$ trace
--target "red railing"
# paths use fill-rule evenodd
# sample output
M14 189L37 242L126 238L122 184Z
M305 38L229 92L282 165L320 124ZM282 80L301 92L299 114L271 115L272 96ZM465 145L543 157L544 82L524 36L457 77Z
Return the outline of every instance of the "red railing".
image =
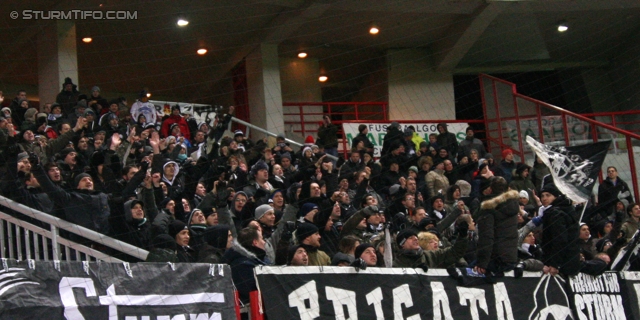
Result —
M388 120L388 102L283 102L284 111L283 113L285 126L295 126L293 132L299 133L303 136L317 133L318 128L318 124L322 119L322 114L328 114L332 117L332 122L340 126L343 122L357 120L361 121L368 120L380 120L384 121Z
M629 126L638 123L627 119L620 121L618 117L640 114L640 111L614 112L605 113L577 114L518 93L515 84L498 78L483 74L479 77L485 118L485 126L488 152L498 149L510 148L514 150L514 154L520 156L520 162L524 162L527 157L533 158L532 152L524 143L525 135L529 135L542 143L568 146L578 145L610 139L614 142L611 152L605 160L605 167L611 165L616 167L622 179L630 181L629 186L634 192L635 199L638 199L638 174L633 150L633 146L640 146L640 134L617 127L622 125ZM599 120L610 118L611 125ZM621 156L621 152L626 152L626 156Z

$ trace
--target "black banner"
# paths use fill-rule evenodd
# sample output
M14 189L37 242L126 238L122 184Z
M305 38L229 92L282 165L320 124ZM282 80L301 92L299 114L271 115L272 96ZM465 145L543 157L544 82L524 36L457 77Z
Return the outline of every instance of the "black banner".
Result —
M483 283L470 287L461 286L456 279L449 277L444 269L433 269L425 274L421 270L394 268L390 269L372 268L358 271L350 267L265 267L254 269L263 299L263 307L268 319L489 319L556 319L640 319L638 300L640 293L640 273L625 272L621 273L608 272L597 278L582 274L567 281L561 277L525 272L524 277L518 279L508 276L496 279L496 284Z
M546 145L538 142L530 136L526 136L526 141L536 154L545 164L550 170L551 174L558 189L568 197L573 200L580 203L587 202L597 179L610 145L612 141L605 141L584 145L567 147Z
M3 260L0 269L0 319L113 319L195 319L199 320L214 319L236 319L231 269L227 265L150 263L124 264L98 262L42 262L26 261L20 262Z

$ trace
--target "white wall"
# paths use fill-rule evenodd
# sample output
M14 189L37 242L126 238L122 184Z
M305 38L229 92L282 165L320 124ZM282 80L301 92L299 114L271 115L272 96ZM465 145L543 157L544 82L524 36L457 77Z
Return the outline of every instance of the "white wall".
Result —
M394 120L425 120L429 119L440 120L455 119L455 107L453 77L451 73L434 71L428 51L412 49L410 50L389 50L387 54L389 99L389 119Z

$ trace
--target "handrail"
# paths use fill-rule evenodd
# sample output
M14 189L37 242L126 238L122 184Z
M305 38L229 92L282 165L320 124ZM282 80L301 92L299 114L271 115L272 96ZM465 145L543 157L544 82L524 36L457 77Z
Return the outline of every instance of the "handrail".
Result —
M53 237L57 237L57 243L100 260L108 262L124 262L121 260L110 256L94 249L63 238L58 238L59 236L53 232L14 217L3 212L0 212L0 220L4 220L49 239L53 239ZM26 254L29 255L29 250ZM27 259L31 258L28 255ZM16 253L20 255L20 252ZM45 257L46 253L44 253ZM54 257L54 259L58 257Z
M277 137L277 134L271 132L259 127L245 121L237 118L235 117L231 117L231 121L233 121L246 126L253 129L268 135L270 136ZM293 140L289 139L285 137L285 141L300 147L304 146L304 145ZM338 160L338 158L332 155L328 154L326 154L327 157L333 160Z
M514 96L523 99L540 105L553 110L561 114L564 114L578 119L604 128L618 133L627 135L635 139L640 139L640 135L636 134L632 132L617 128L608 124L600 122L596 120L591 119L587 117L561 108L541 101L515 92Z
M4 206L27 216L80 236L87 239L111 248L144 261L146 258L149 252L145 250L89 229L34 209L14 201L3 196L0 196L0 205ZM57 240L57 237L52 238Z
M482 99L486 122L487 140L501 148L512 147L504 143L505 135L501 126L504 121L515 121L518 138L518 154L524 159L524 148L521 135L521 119L537 118L538 129L540 142L545 143L545 139L541 119L545 117L542 112L543 108L556 116L561 116L564 143L567 147L571 143L567 123L569 117L583 123L592 130L591 135L594 142L598 141L600 135L606 134L612 136L612 140L619 141L616 135L623 135L626 143L626 149L629 165L631 180L633 187L634 196L637 200L640 194L638 188L638 173L636 169L633 141L640 141L640 135L634 131L617 128L617 124L633 125L631 121L617 122L616 116L635 114L640 114L639 110L629 111L601 112L582 114L575 113L517 92L515 84L486 74L479 75ZM504 87L501 92L506 95L509 90L509 96L513 101L515 116L501 117L500 108L510 108L511 101L503 101L499 103L497 88L498 84ZM520 116L518 101L534 104L535 115ZM611 124L603 121L597 121L596 117L610 118ZM614 149L617 155L618 146L614 143ZM497 137L491 137L491 133L497 132ZM495 106L495 115L487 112L492 111ZM491 102L486 97L492 97ZM602 172L599 179L602 180ZM485 86L484 80L488 81ZM489 119L488 114L492 115ZM503 99L507 97L503 95Z

